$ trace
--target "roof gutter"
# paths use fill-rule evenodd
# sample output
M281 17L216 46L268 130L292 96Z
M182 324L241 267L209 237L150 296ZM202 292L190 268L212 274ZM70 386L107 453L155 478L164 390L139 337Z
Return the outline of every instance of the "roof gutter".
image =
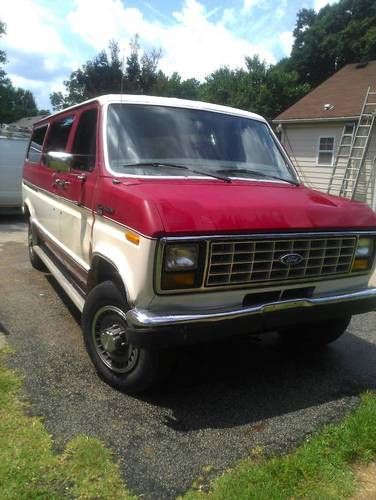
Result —
M342 121L357 120L359 119L359 115L355 115L357 116L336 117L314 118L304 118L300 119L296 118L290 119L276 119L272 120L272 123L279 124L287 124L292 123L290 124L299 123L320 123L327 122Z

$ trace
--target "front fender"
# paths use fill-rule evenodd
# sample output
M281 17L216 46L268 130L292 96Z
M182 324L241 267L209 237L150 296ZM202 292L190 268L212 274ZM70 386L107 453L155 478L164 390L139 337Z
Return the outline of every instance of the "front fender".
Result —
M92 256L100 256L112 264L118 271L120 277L124 285L130 305L140 307L147 307L155 295L153 287L154 263L155 258L156 240L139 235L139 244L137 245L127 240L125 234L128 229L121 225L103 218L99 218L95 220L93 229L92 248Z

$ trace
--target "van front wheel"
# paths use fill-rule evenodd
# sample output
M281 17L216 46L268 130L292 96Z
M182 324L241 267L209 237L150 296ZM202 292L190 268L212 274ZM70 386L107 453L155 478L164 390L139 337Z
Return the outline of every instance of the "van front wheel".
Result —
M82 327L86 349L98 373L105 382L114 387L128 393L140 393L151 387L166 373L169 366L168 352L135 347L127 342L126 299L117 286L111 281L105 281L92 289L87 297L82 315Z

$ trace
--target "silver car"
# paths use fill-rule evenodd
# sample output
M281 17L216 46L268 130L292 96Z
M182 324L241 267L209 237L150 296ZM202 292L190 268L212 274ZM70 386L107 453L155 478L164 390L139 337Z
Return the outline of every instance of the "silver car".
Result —
M29 140L29 136L16 136L1 134L0 137L0 212L10 212L20 210L22 206L22 195L21 188L23 164Z

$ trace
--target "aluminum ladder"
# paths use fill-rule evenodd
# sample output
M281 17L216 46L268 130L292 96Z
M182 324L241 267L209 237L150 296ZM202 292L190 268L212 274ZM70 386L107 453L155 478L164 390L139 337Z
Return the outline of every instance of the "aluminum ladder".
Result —
M364 166L367 151L376 115L376 92L369 87L367 91L357 126L351 138L348 138L350 134L346 133L346 124L343 130L334 167L328 188L328 193L335 194L352 199L356 198L366 201L367 194L365 189L365 185L369 185L367 178L367 173Z

